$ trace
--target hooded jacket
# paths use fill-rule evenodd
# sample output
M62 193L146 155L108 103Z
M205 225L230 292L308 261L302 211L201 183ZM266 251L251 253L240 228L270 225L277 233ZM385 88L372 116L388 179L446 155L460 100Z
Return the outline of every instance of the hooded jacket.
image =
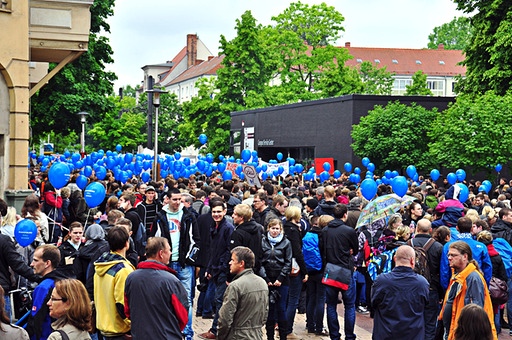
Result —
M175 271L162 263L152 260L139 263L136 271L127 276L125 288L125 315L132 320L131 327L131 333L134 338L141 339L181 339L181 333L188 321L188 294L178 278Z
M498 219L495 224L491 227L491 232L493 236L493 238L502 238L506 240L511 246L512 244L512 225L508 222L505 221L501 219Z
M254 272L257 273L259 272L261 265L262 253L262 239L263 227L251 219L252 220L243 223L237 226L233 232L231 236L230 246L230 250L238 246L243 246L247 247L251 249L255 255L255 261Z
M336 264L348 269L353 270L354 268L354 260L351 254L357 254L358 250L358 240L357 235L354 229L348 226L341 219L334 219L323 229L322 236L322 241L320 245L320 249L322 257L322 262L324 266L328 263Z
M94 286L94 298L97 316L96 327L104 335L109 337L118 336L130 332L130 321L126 316L124 312L124 301L125 281L129 274L135 269L131 263L126 258L115 252L104 253L94 264L95 265Z
M67 277L58 270L53 270L44 276L41 282L34 290L32 296L32 309L30 313L26 329L30 336L31 340L46 340L52 331L51 324L52 321L49 315L49 311L47 303L55 286L55 281L61 280Z
M449 227L456 226L457 222L459 218L464 216L464 206L458 199L460 189L457 185L452 185L447 191L445 195L446 200L441 202L436 206L435 211L443 214L442 218L433 222L431 227L436 227L444 225Z
M333 213L334 208L337 203L334 201L323 201L315 208L314 213L315 216L328 215L335 217L334 216L334 211Z
M102 227L97 224L93 224L88 227L85 232L86 241L84 245L78 250L78 253L73 265L75 273L77 279L86 284L86 280L88 276L89 267L91 260L95 260L94 255L100 251L103 250L102 252L109 252L109 247L108 242L104 239L105 233Z

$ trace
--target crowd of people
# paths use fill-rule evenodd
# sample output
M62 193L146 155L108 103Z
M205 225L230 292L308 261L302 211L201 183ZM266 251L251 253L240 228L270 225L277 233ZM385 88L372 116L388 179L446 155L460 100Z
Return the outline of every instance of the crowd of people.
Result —
M510 206L511 191L504 178L490 195L478 191L478 182L466 183L472 192L466 202L460 202L458 186L424 180L410 185L408 194L415 199L390 216L356 228L359 217L368 201L362 197L357 184L349 182L346 176L324 182L308 181L289 175L280 182L267 179L259 188L237 179L223 181L218 174L165 179L143 183L135 178L122 185L109 173L103 182L107 194L99 207L89 208L76 182L77 172L65 187L56 190L43 173L30 181L35 193L27 196L20 213L0 199L1 226L0 231L0 331L10 339L145 339L193 339L194 334L204 339L302 339L295 325L296 313L305 313L307 333L338 339L355 339L356 314L374 317L373 339L496 339L502 329L512 327L505 321L512 312L511 275L512 271L512 210ZM24 329L10 324L18 316L18 296L9 293L22 286L33 287L32 303ZM38 228L37 236L31 245L21 248L14 235L16 221L24 218L33 220ZM193 329L193 318L212 320L208 331ZM379 185L377 196L392 194L391 186ZM337 308L341 302L344 306L344 326L340 327ZM377 272L370 270L377 259L384 261Z

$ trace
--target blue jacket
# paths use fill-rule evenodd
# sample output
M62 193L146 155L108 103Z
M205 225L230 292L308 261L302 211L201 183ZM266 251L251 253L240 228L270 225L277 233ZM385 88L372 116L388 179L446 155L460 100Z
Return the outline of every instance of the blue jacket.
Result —
M483 243L473 240L471 233L459 233L459 241L463 241L469 244L471 248L472 252L472 256L478 263L488 286L492 275L492 264L488 253L487 248ZM448 254L449 246L454 241L450 241L444 245L443 249L443 253L441 257L440 272L440 279L441 285L444 289L448 288L449 283L452 273L452 271L449 265L447 254Z
M429 285L427 280L423 277L415 273L410 267L400 266L394 268L391 272L382 274L378 276L372 288L371 298L371 302L375 312L373 334L373 339L383 340L392 339L424 340L424 309L428 302L429 292Z

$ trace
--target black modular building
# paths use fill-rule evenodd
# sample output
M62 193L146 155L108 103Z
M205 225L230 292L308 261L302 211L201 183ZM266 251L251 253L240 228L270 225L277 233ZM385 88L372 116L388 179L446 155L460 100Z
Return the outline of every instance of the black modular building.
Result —
M238 153L244 149L256 150L262 160L276 159L276 155L280 152L284 155L283 161L289 156L304 164L309 163L315 158L334 158L334 168L342 170L344 162L349 162L355 166L361 166L361 160L353 154L351 146L352 140L351 135L352 125L359 123L361 117L365 116L377 105L385 106L392 101L398 101L407 105L415 103L428 109L436 108L440 111L444 111L455 98L451 97L362 95L355 94L338 97L279 106L231 113L231 127L230 154Z

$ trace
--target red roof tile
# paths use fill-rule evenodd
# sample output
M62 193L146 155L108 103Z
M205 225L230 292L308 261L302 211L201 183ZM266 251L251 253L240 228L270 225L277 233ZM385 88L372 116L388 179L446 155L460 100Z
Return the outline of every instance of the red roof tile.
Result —
M195 78L199 77L203 75L216 75L216 71L221 67L222 67L221 63L224 58L224 55L214 57L195 66L192 66L170 82L169 85L175 84L186 80Z
M346 62L346 65L355 66L359 64L358 59L362 61L370 61L374 65L377 58L380 62L379 67L386 66L387 71L395 73L397 75L411 75L420 70L431 76L446 76L465 75L466 68L457 64L464 60L463 52L459 50L452 50L436 49L437 50L426 49L379 48L354 47L347 46L342 48L346 48L354 58Z

